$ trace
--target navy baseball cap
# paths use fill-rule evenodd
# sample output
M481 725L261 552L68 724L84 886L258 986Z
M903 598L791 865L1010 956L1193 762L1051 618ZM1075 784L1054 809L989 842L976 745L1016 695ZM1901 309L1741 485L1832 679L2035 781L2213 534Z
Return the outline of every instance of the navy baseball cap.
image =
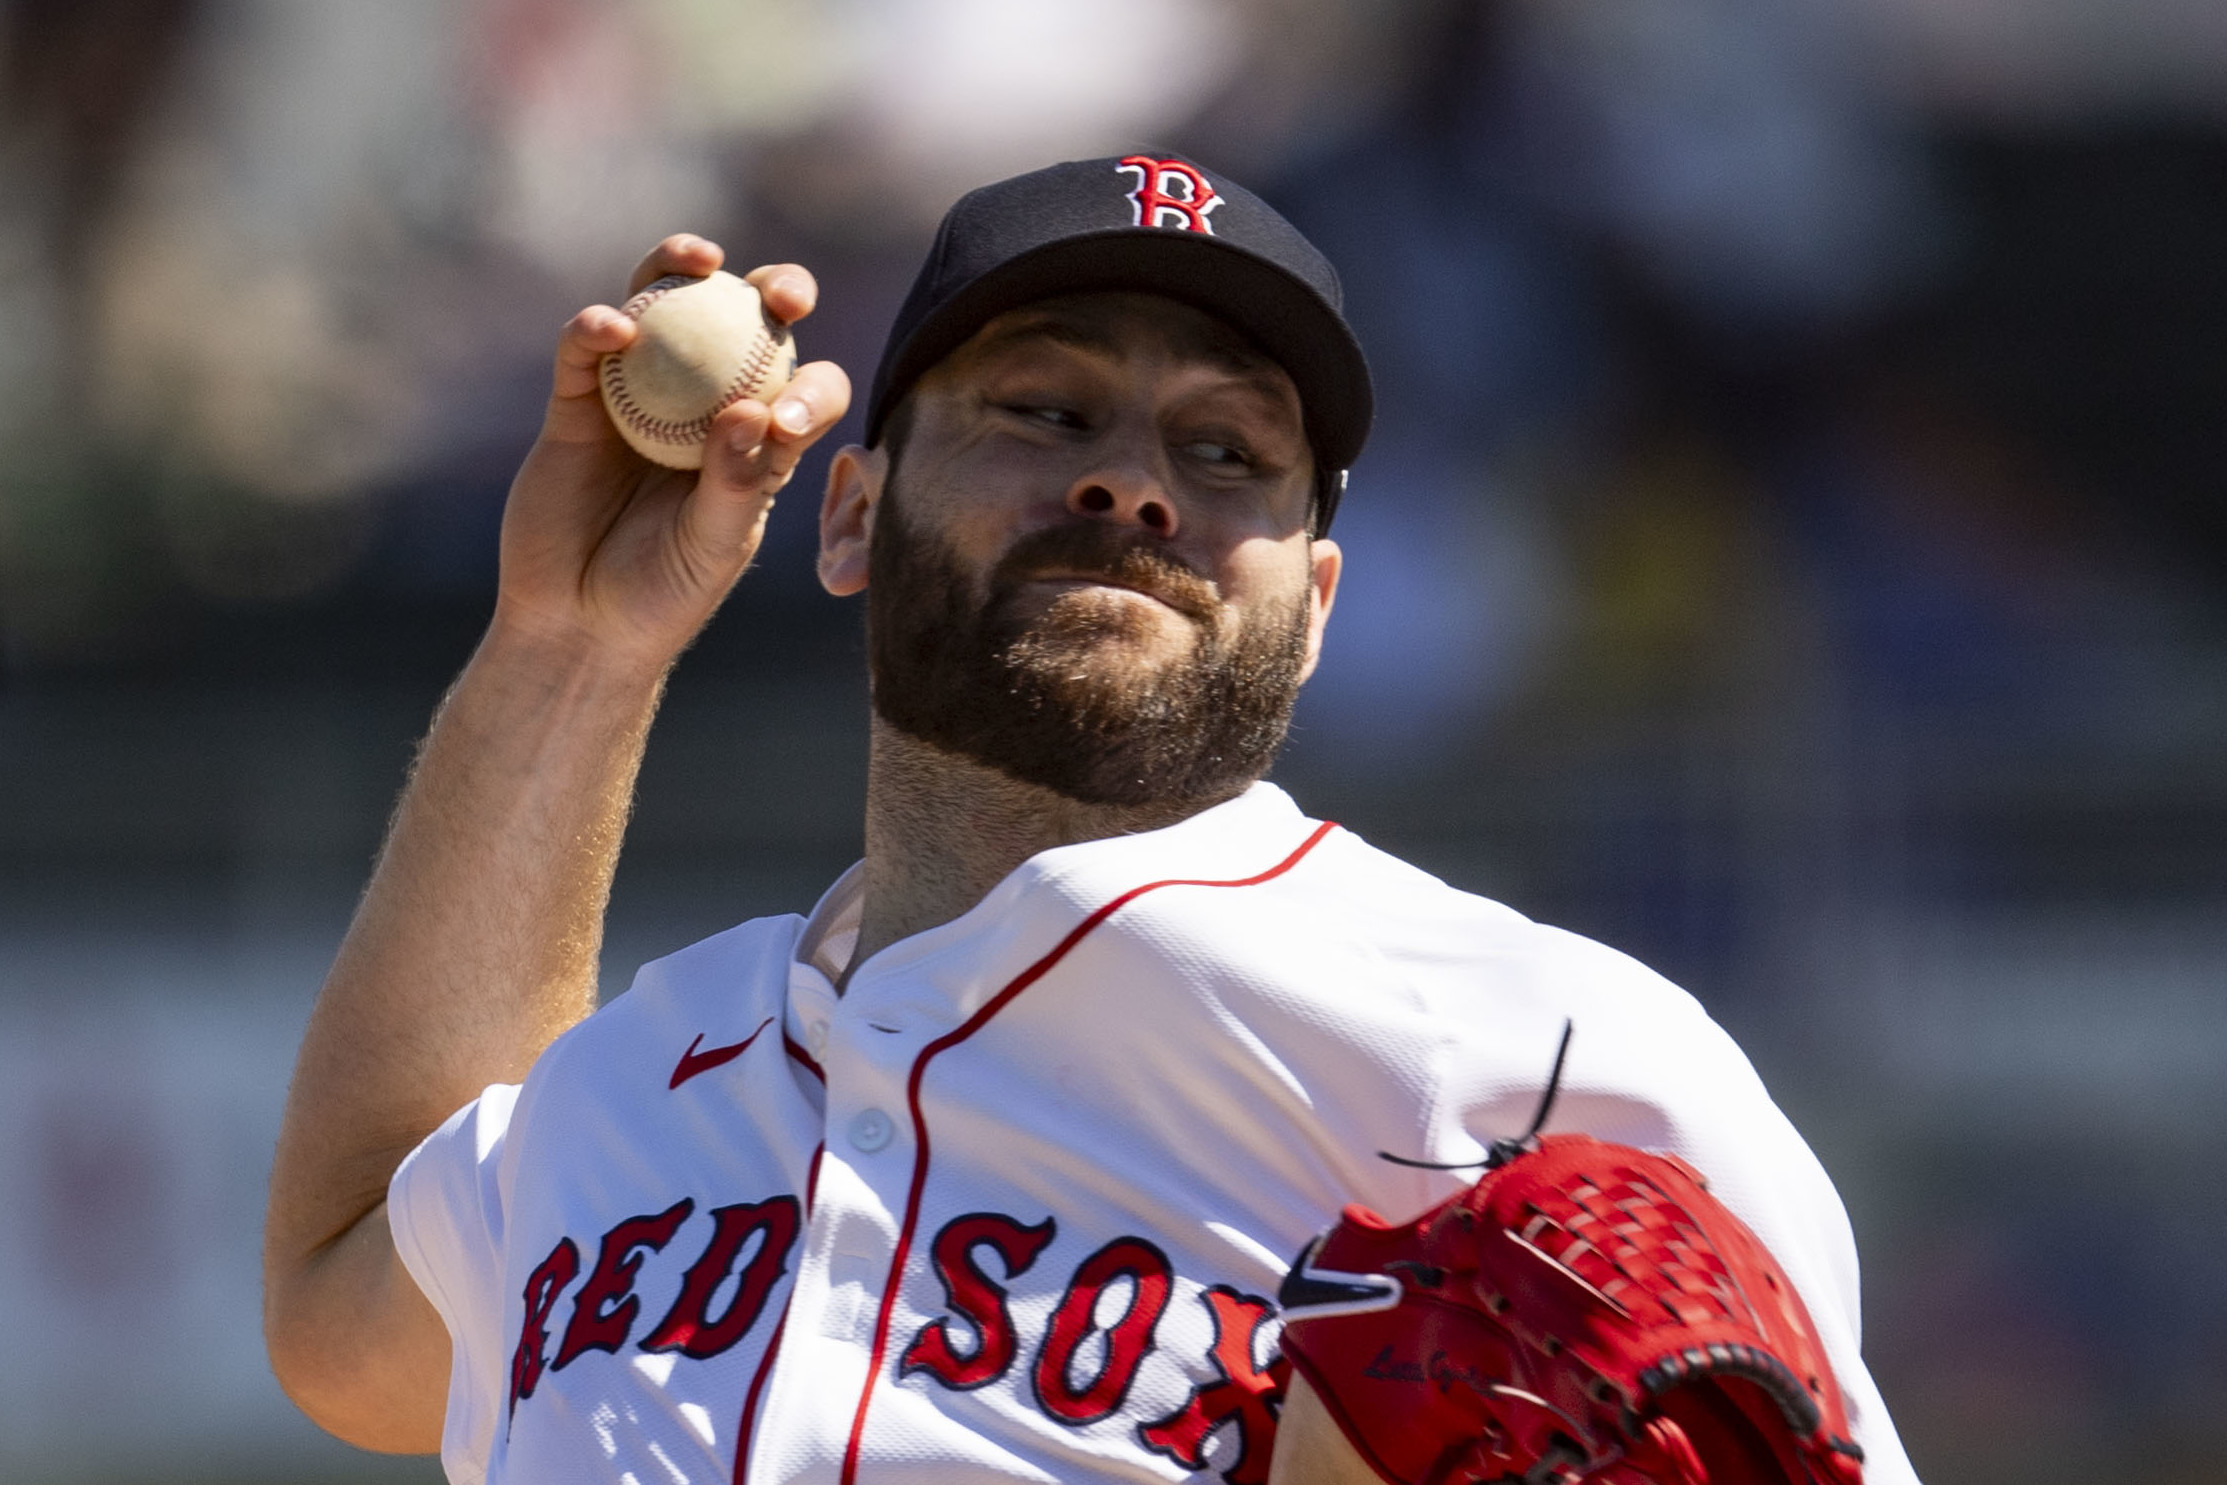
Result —
M1342 290L1332 265L1294 226L1248 190L1185 159L1138 155L1059 164L973 190L951 207L892 328L871 388L866 411L866 442L878 443L891 411L918 378L999 314L1053 296L1110 289L1149 292L1187 303L1233 326L1284 369L1296 385L1318 473L1316 532L1327 530L1350 467L1365 443L1373 415L1373 389L1364 354L1342 314Z

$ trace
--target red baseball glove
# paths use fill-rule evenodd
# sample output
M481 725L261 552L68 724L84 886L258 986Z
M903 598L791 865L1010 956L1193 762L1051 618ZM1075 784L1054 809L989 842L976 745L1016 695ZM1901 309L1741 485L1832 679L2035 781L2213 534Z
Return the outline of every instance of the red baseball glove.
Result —
M1851 1441L1842 1401L1813 1323L1791 1283L1755 1235L1707 1191L1700 1175L1680 1160L1568 1134L1495 1147L1495 1164L1473 1188L1401 1227L1357 1206L1303 1254L1283 1287L1283 1348L1358 1453L1393 1485L1454 1485L1503 1481L1543 1485L1862 1485L1861 1450Z

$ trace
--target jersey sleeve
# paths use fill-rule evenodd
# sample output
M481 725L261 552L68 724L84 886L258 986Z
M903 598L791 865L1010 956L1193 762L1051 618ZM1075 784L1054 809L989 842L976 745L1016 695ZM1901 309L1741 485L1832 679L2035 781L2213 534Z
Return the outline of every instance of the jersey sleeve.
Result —
M1536 1046L1536 1070L1522 1090L1466 1082L1457 1070L1447 1079L1448 1117L1479 1143L1518 1132L1529 1122L1564 1017L1575 1027L1566 1072L1547 1127L1675 1154L1702 1170L1712 1190L1768 1247L1800 1291L1834 1365L1857 1441L1866 1450L1866 1485L1918 1485L1916 1477L1861 1353L1860 1291L1855 1240L1843 1203L1819 1160L1770 1095L1745 1055L1690 995L1632 959L1576 935L1534 927L1517 959L1517 978L1533 978L1531 1010L1537 1017L1522 1039ZM1471 1029L1505 1043L1509 1027L1502 1023Z
M443 1468L454 1485L481 1485L485 1478L501 1406L503 1294L502 1267L504 1200L501 1177L503 1152L519 1087L492 1084L421 1143L396 1170L388 1189L388 1220L397 1251L408 1272L439 1313L451 1337L452 1363L442 1445Z

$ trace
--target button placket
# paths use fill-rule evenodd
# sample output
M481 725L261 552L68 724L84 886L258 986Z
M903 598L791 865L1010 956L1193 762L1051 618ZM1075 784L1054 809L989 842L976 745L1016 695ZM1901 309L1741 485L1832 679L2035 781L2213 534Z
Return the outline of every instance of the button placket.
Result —
M865 1154L878 1153L889 1145L894 1136L894 1122L881 1108L869 1107L855 1115L849 1123L848 1138L853 1148Z
M824 1036L830 1051L823 1060L830 1079L827 1132L831 1148L839 1143L859 1155L877 1155L895 1146L902 1131L900 1105L905 1074L918 1050L909 1007L889 1004L885 986L854 983L849 993L809 1030Z

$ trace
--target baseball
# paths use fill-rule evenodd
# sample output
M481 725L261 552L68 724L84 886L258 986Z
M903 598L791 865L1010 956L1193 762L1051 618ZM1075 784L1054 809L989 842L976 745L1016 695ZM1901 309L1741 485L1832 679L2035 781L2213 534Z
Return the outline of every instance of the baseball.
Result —
M621 308L641 329L628 349L602 358L599 379L605 405L615 426L633 449L658 464L682 470L699 469L712 419L723 409L746 396L766 400L790 380L797 361L790 330L766 312L756 288L736 276L717 270L703 279L675 274L651 283Z

